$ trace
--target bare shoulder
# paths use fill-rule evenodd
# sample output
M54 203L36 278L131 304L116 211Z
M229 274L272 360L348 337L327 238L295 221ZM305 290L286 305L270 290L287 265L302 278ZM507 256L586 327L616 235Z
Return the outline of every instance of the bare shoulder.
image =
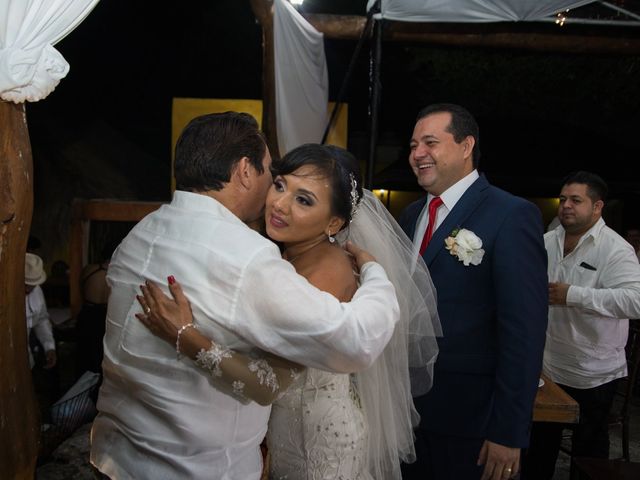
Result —
M107 269L99 264L90 264L85 266L81 274L81 287L84 300L96 304L106 303L108 299L109 289L106 280Z
M82 269L81 274L81 278L83 279L89 275L94 273L100 269L100 265L98 264L86 264Z
M346 252L340 247L336 245L327 245L327 247L319 250L315 256L307 261L305 265L300 265L297 269L299 273L307 278L308 281L316 287L333 295L341 301L349 301L357 288L356 278L354 274L350 258Z

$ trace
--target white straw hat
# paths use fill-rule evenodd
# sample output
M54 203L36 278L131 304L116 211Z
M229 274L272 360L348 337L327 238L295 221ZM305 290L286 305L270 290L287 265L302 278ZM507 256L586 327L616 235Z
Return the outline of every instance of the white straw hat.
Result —
M25 285L35 286L39 285L45 282L47 276L43 268L43 262L41 258L37 255L30 253L26 253L25 264Z

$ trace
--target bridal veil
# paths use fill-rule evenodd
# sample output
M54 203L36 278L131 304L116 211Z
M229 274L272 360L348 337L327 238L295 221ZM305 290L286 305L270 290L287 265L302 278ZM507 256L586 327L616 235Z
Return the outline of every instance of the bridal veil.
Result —
M355 375L356 383L369 432L368 445L368 461L370 473L375 479L401 479L399 459L409 463L415 461L413 428L420 421L411 397L424 394L431 388L433 377L433 368L438 352L436 337L442 334L437 309L436 292L424 261L415 251L412 243L388 211L372 192L363 189L363 197L350 225L336 237L342 243L350 241L370 252L383 267L395 288L400 310L400 317L390 341L381 355L371 367Z

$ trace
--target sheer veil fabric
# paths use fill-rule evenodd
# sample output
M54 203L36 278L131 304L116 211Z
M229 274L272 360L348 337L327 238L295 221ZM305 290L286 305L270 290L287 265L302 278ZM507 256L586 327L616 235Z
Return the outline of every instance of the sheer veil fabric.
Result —
M412 463L415 459L413 428L420 420L413 404L412 395L422 395L431 388L433 376L433 368L438 352L436 337L442 335L437 309L436 292L423 259L415 252L413 244L389 212L373 193L364 189L364 194L350 225L336 237L343 244L349 240L370 252L383 267L395 288L400 308L400 318L390 341L381 355L370 368L355 375L355 379L369 433L368 444L368 461L370 473L375 479L401 479L400 460Z

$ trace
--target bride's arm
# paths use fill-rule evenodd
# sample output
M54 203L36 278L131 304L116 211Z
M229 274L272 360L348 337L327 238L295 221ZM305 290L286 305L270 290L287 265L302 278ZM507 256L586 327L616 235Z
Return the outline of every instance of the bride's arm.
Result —
M206 370L214 377L230 386L236 395L265 406L274 402L290 385L304 367L280 357L264 352L259 355L249 355L225 348L205 336L195 327L189 302L178 283L169 284L169 288L176 302L171 302L154 283L149 282L141 287L144 297L137 297L144 310L151 309L147 314L136 314L137 318L155 335L175 346L178 355L182 354L194 360L197 365Z

